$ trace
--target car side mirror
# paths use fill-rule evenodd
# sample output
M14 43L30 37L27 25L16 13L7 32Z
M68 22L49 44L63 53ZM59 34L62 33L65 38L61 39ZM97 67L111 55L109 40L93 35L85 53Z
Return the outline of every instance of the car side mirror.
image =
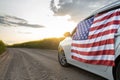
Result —
M71 36L70 32L65 32L64 35L66 37L70 37Z

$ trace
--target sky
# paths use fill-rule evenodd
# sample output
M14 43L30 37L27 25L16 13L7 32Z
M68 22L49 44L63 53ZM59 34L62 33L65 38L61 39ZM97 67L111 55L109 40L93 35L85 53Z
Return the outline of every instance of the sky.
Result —
M30 41L44 39L44 38L53 37L59 37L63 36L64 33L69 31L70 32L73 30L78 23L78 22L82 20L96 10L103 7L103 6L118 0L0 0L0 40L7 44L12 44Z

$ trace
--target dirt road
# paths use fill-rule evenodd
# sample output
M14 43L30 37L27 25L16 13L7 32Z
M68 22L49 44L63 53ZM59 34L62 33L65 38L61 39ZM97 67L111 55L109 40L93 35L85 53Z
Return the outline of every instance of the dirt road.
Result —
M67 68L61 67L58 62L57 57L57 51L53 50L43 50L37 49L15 48L10 48L5 54L1 59L0 57L0 80L105 80L105 79L93 74L78 68L71 66Z

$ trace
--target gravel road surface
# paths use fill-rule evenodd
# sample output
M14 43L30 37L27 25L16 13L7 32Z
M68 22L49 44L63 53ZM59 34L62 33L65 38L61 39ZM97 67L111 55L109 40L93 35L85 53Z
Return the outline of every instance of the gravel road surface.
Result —
M0 80L107 80L101 77L91 73L83 70L79 68L72 66L71 66L67 68L61 67L59 63L58 64L57 55L57 51L55 50L48 50L36 49L18 48L10 48L3 54L5 55L0 56Z

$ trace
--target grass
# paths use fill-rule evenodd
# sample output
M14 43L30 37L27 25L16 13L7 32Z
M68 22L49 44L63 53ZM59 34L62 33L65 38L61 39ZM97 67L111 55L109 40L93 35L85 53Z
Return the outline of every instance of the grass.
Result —
M0 40L0 56L6 49L6 47L4 43Z
M51 49L56 50L58 48L59 42L63 40L65 38L61 37L63 38L47 38L42 40L36 41L27 42L19 44L15 44L9 47L22 48L34 48L47 49Z

